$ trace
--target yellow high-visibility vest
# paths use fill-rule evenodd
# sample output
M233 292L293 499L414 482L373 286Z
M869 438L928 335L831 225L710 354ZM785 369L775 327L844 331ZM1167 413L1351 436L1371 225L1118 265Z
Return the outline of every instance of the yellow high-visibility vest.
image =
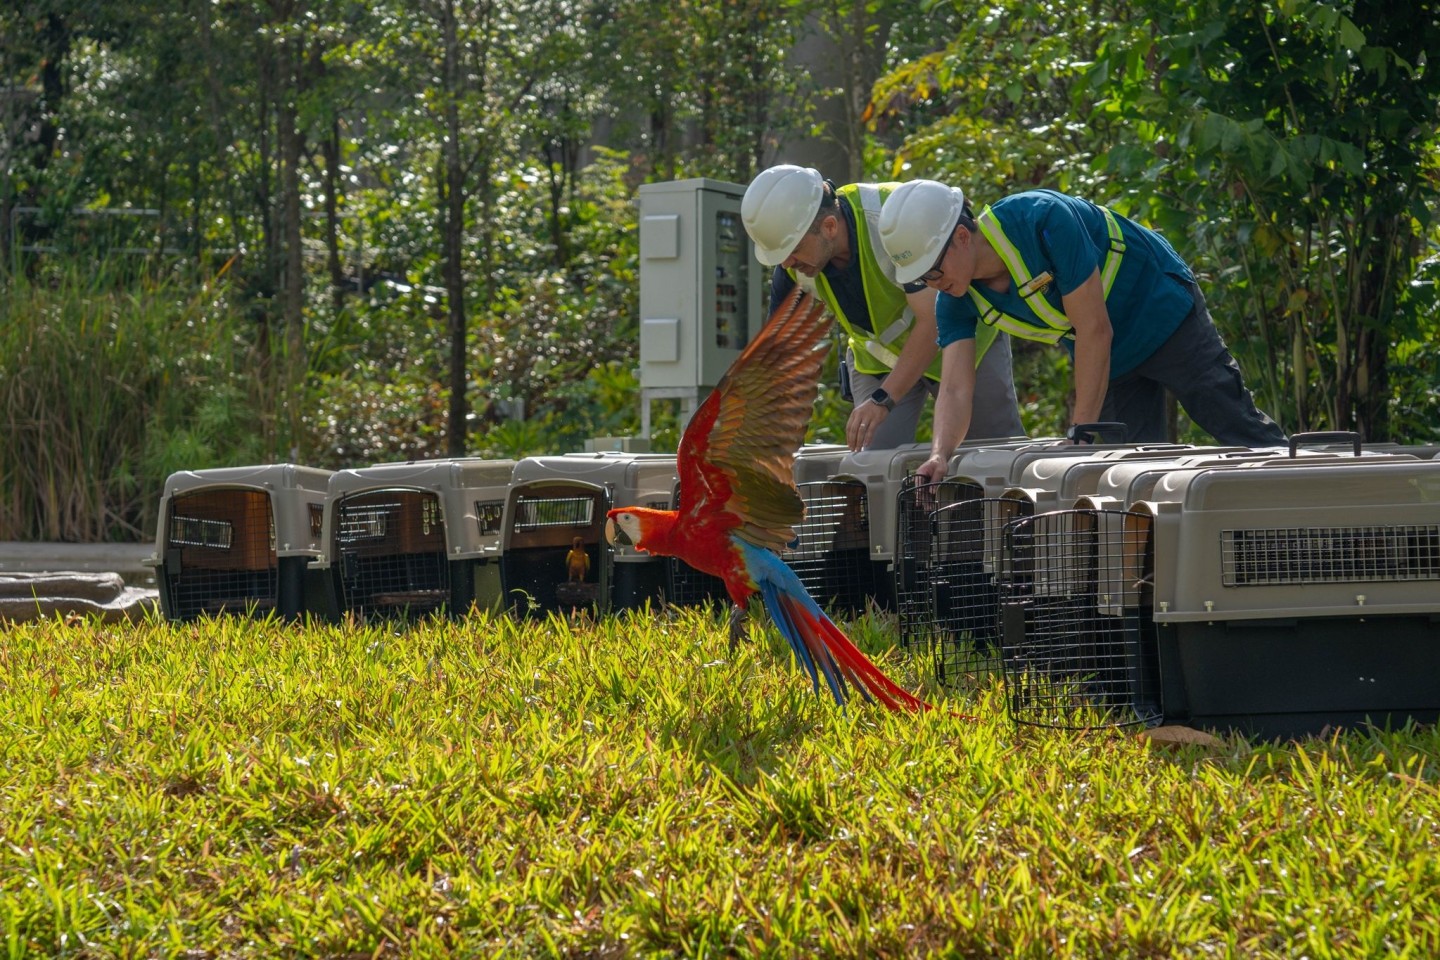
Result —
M979 313L980 329L997 328L1019 338L1054 344L1066 337L1073 338L1073 326L1063 312L1053 306L1043 295L1043 290L1054 279L1048 273L1034 274L1025 263L1018 248L1006 236L997 216L988 205L976 219L980 230L1004 263L1019 294L1046 326L1041 328L1005 313L991 303L972 282L968 292ZM1110 242L1101 271L1103 295L1107 299L1119 270L1126 246L1118 221L1112 211L1102 206Z
M894 279L894 263L880 244L878 222L883 201L899 183L851 184L835 189L837 199L849 204L855 215L858 249L852 252L859 260L865 299L873 331L867 331L853 326L842 310L831 286L823 271L812 279L793 270L789 272L800 286L815 293L824 301L845 332L859 372L882 377L893 369L914 326L914 316L903 289ZM976 365L995 338L996 330L990 327L977 328ZM934 380L940 380L942 360L939 353L924 374Z

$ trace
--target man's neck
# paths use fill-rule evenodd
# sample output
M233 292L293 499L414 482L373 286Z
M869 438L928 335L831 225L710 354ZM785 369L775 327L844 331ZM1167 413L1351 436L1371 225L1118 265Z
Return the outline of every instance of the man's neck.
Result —
M996 292L1007 292L1011 284L1011 278L1005 263L993 249L985 235L977 230L973 235L975 269L971 282Z
M840 227L827 265L837 270L842 270L849 266L851 258L851 250L849 242L849 231L842 218L837 218Z

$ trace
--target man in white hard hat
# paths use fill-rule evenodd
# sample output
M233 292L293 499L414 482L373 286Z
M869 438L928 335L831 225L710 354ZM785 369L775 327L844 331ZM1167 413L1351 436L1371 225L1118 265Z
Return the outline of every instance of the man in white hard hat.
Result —
M773 267L772 310L797 283L813 291L825 302L849 338L842 372L855 405L847 424L846 442L852 450L890 448L913 442L926 397L937 392L941 373L935 323L935 293L920 283L907 290L895 280L894 269L879 242L876 229L884 200L899 184L853 184L837 188L814 169L785 164L762 171L748 187L742 202L742 219L761 263ZM1023 436L1014 390L1008 337L988 330L977 350L979 367L972 376L984 410L972 420L970 434L974 439Z
M924 283L938 291L937 328L944 361L941 391L937 396L931 457L917 472L933 481L942 479L955 446L969 435L969 426L980 403L971 372L977 334L990 326L1024 338L1063 345L1072 354L1075 392L1074 423L1117 422L1127 424L1126 442L1165 440L1164 391L1169 388L1194 422L1224 444L1264 447L1286 444L1282 428L1256 408L1236 363L1215 328L1191 270L1161 235L1101 206L1051 190L1031 190L1007 196L971 217L961 190L929 179L905 183L888 196L877 227L900 282ZM1087 440L1071 427L1071 441Z

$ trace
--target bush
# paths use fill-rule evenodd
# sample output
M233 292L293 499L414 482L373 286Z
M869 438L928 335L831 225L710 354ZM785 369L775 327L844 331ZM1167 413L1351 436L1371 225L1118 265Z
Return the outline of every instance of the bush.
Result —
M0 402L5 424L0 433L0 539L77 541L144 540L154 536L156 512L165 479L173 471L258 461L264 447L251 384L243 374L245 326L227 302L224 282L200 283L170 275L133 270L120 263L94 263L88 259L42 263L29 274L18 268L0 278Z

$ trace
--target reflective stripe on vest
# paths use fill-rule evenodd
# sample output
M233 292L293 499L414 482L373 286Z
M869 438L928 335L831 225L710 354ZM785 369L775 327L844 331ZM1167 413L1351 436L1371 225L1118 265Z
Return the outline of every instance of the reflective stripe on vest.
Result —
M987 206L976 219L982 233L1005 265L1020 295L1047 328L1040 328L1004 313L981 294L972 282L968 294L979 312L980 322L1024 339L1055 344L1067 336L1073 338L1073 327L1067 317L1044 298L1043 289L1054 279L1047 274L1033 275L1017 248L1008 238L993 211ZM1118 221L1112 211L1102 205L1101 210L1106 222L1109 244L1101 271L1102 297L1107 299L1120 268L1126 246Z

